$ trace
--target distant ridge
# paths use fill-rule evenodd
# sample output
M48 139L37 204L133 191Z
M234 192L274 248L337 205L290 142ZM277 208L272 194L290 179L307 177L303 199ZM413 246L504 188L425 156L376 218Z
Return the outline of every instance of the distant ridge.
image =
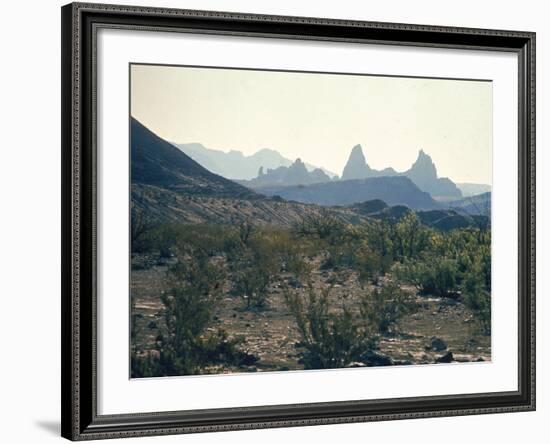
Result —
M256 178L248 181L239 181L241 184L251 188L260 190L264 187L283 186L308 185L317 183L330 182L331 178L322 170L318 168L312 171L308 171L305 165L299 158L294 163L287 167L281 166L275 169L268 169L266 171L261 167Z
M461 190L463 197L473 196L485 193L490 192L492 188L491 185L486 184L468 183L456 183L457 187Z
M403 176L388 177L384 176L365 179L333 181L305 186L275 187L267 187L261 189L262 194L281 197L288 200L323 205L348 205L361 202L378 199L383 201L389 205L405 205L413 209L433 209L440 208L440 204L433 199L430 194L422 191L408 178Z
M259 197L256 193L234 182L212 173L168 142L160 138L135 119L131 117L131 182L137 184L152 185L177 192L183 192L190 195L250 198Z
M409 178L423 191L430 193L434 198L447 200L461 198L462 194L460 190L449 178L438 178L436 167L430 156L426 154L423 150L420 150L417 158L409 170L401 173L396 171L392 168L387 168L383 170L376 170L371 168L366 161L361 145L355 145L352 150L342 173L342 180L365 179L367 178L389 176L405 176Z
M280 167L288 167L292 165L293 161L283 156L277 151L273 149L264 148L251 155L244 155L241 151L233 150L226 152L209 148L199 143L174 143L175 146L209 170L226 178L233 180L250 180L256 178L261 167L265 172L269 169L276 169ZM319 168L306 162L304 164L309 172ZM326 174L331 177L337 176L334 173L321 169Z

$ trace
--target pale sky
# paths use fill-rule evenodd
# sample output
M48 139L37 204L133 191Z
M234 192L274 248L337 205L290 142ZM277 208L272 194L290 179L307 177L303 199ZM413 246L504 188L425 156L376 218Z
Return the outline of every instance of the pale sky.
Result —
M209 148L225 151L238 150L248 155L264 148L272 148L291 160L298 158L340 175L353 146L361 143L368 165L378 170L389 166L401 172L409 168L421 149L431 156L441 177L450 177L453 181L492 184L492 83L487 81L450 80L354 75L344 75L142 65L131 65L131 114L156 134L169 141L179 143L198 142Z

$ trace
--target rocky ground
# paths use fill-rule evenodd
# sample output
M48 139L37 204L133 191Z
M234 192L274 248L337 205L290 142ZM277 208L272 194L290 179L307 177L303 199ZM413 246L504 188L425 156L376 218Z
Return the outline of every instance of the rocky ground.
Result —
M491 360L490 336L482 335L470 311L461 302L450 299L416 295L419 311L402 319L395 328L395 332L382 337L377 351L382 363L400 365L484 361ZM266 309L246 311L243 299L226 293L215 311L213 331L222 328L232 336L243 336L246 340L242 349L258 358L254 365L238 368L210 369L213 372L293 370L304 369L299 361L302 350L299 345L300 338L293 317L286 306L280 284L275 283L271 288ZM159 296L165 291L167 264L141 264L132 271L131 282L133 312L136 316L137 348L146 351L152 349L162 321L162 304ZM317 289L332 285L331 306L337 307L344 302L349 307L354 307L363 291L352 273L345 275L331 271L313 271L313 284ZM294 291L303 292L307 291L298 285ZM280 276L287 281L291 276ZM414 288L403 288L413 293Z

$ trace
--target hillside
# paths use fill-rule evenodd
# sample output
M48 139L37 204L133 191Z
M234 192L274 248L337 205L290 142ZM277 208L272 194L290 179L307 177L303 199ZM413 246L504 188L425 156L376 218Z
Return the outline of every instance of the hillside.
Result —
M450 209L415 211L416 214L424 225L443 231L447 231L459 228L487 226L490 222L486 215L477 215L461 214L454 210ZM389 206L380 200L372 200L355 204L349 207L354 211L371 219L388 220L395 223L408 214L414 212L409 207L401 205Z
M457 187L461 190L463 197L468 197L477 195L492 191L491 190L492 186L487 184L467 183L456 183Z
M491 212L491 191L477 195L467 197L446 203L445 205L461 214L490 216Z
M253 198L258 197L256 193L234 182L212 173L168 142L157 136L138 121L132 117L131 122L131 183L136 184L147 184L177 192L193 195L225 197Z
M199 224L205 223L222 224L235 224L246 221L259 225L274 225L288 227L301 220L308 215L315 215L327 212L345 223L356 224L366 219L349 208L331 208L267 198L251 199L241 199L199 196L191 196L149 185L139 184L132 184L132 202L135 209L139 209L151 222L170 223Z
M322 205L347 205L370 200L379 199L390 205L405 205L414 209L432 209L439 208L439 204L427 193L422 191L408 178L401 176L393 177L379 177L360 180L346 180L315 184L307 186L279 187L270 187L260 188L263 194L271 196L279 196L285 199L306 203L310 203Z

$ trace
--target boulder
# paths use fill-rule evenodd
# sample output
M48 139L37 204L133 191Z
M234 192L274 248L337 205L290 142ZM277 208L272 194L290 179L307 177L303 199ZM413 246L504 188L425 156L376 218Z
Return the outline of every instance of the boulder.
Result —
M447 352L446 354L436 358L436 363L451 363L453 360L453 356L452 352Z
M384 366L395 365L391 357L378 353L371 351L364 353L361 360L369 366Z

